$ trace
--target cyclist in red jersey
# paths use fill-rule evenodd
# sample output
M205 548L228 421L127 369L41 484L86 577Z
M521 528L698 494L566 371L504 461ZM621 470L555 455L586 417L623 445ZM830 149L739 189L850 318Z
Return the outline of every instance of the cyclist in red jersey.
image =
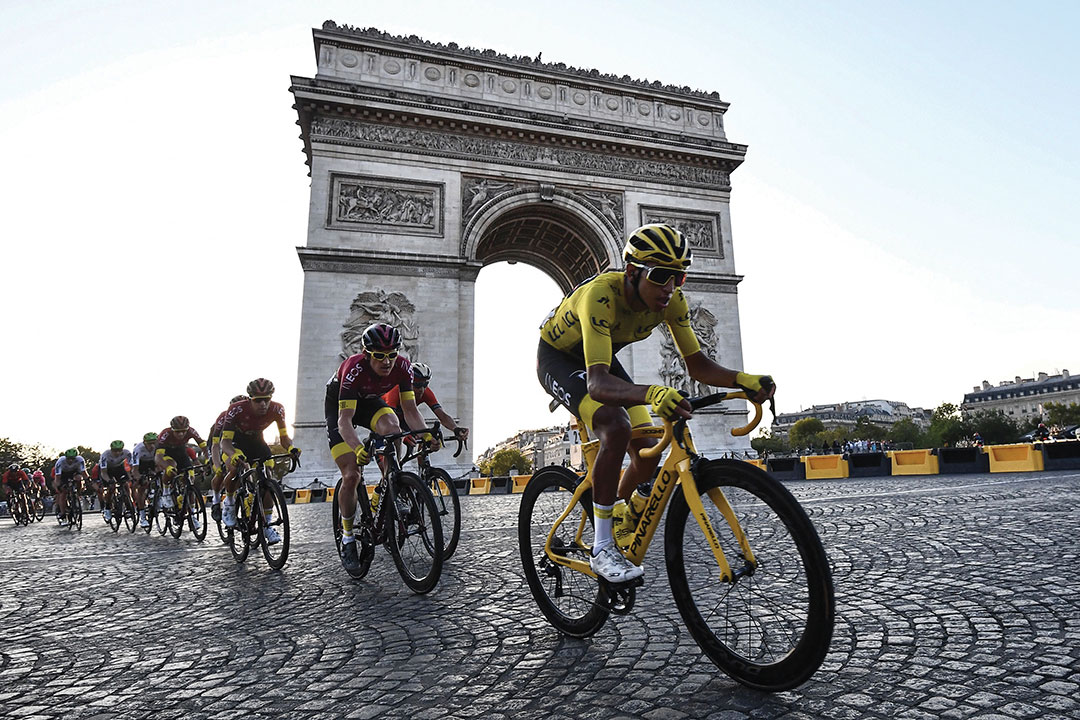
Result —
M277 424L280 442L284 448L291 450L293 446L287 432L284 407L270 399L275 389L273 383L262 377L250 382L247 387L249 398L230 404L221 428L220 452L227 471L223 481L227 494L222 504L222 518L226 527L236 527L234 501L238 484L236 480L238 462L248 457L264 459L270 458L273 453L263 438L263 431L272 424ZM264 531L269 544L280 542L280 537L275 528L268 524ZM269 522L273 505L271 498L264 497ZM294 450L299 454L299 447Z
M187 469L191 467L193 459L188 451L187 442L194 439L202 450L206 448L206 443L196 431L190 426L188 418L184 416L176 416L170 420L170 426L159 433L155 458L159 469L164 471L166 482L171 486L171 481L178 471ZM162 506L167 507L172 507L175 500L175 488L170 492L164 492L162 498Z
M214 474L211 481L211 489L213 493L211 512L213 519L221 520L221 504L225 470L221 458L221 448L220 443L223 424L231 406L236 403L249 399L247 395L237 395L230 400L230 404L216 419L210 431L208 440L210 447L210 460Z
M2 484L5 491L5 500L10 504L13 497L21 488L29 484L29 477L19 467L17 463L12 463L2 477Z
M366 465L370 458L354 427L365 427L380 435L394 434L401 430L397 415L381 398L392 387L398 387L402 413L410 427L420 428L426 425L416 406L410 361L399 353L401 338L396 328L384 323L375 323L367 328L362 335L363 351L346 359L327 383L325 406L328 437L331 453L342 474L341 488L337 498L343 529L343 546L342 561L347 571L359 569L359 552L373 552L373 546L366 545L358 551L353 533L354 516L357 510L357 487L361 480L360 466ZM431 440L430 435L425 434L425 440Z
M468 437L469 429L456 424L451 416L443 410L435 395L429 386L432 372L427 364L416 362L411 365L413 382L414 397L417 407L423 404L427 404L443 426L450 431L455 432L464 440ZM382 396L383 401L398 414L399 421L403 420L400 410L400 389L397 385Z

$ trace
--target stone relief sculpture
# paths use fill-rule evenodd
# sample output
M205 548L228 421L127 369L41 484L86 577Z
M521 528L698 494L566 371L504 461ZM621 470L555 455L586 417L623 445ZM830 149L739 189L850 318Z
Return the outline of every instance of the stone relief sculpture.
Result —
M709 218L693 218L671 213L642 210L642 223L665 223L679 231L688 241L692 249L718 253L723 257L718 235L719 219L716 215Z
M440 155L453 155L480 160L495 159L510 164L547 166L557 164L568 170L576 170L594 174L614 175L637 179L644 178L712 188L730 188L730 173L720 170L676 163L670 163L577 150L410 128L375 124L337 118L316 117L311 124L311 136L400 152L406 151Z
M660 376L665 385L688 391L693 396L699 396L711 392L710 388L690 378L687 372L683 361L665 324L660 326L662 331ZM713 360L721 362L717 352L718 338L716 328L718 321L715 315L700 303L691 303L690 314L692 327L699 341L702 351Z
M338 187L338 193L336 205L336 219L341 222L356 222L399 225L411 225L434 229L436 197L434 191L412 191L400 190L379 186L368 186L345 182L341 182Z
M413 303L402 293L397 292L387 293L381 290L360 292L351 304L349 317L343 326L341 359L362 351L362 336L365 329L372 323L383 322L393 325L400 332L402 339L402 349L411 360L417 358L419 350L419 327L414 317L416 309Z
M465 209L462 214L463 225L488 201L514 189L515 184L507 182L502 182L488 178L464 178L462 186L463 201L462 205Z
M586 192L581 193L581 197L611 223L614 228L621 234L625 231L623 213L623 199L621 194L617 193Z

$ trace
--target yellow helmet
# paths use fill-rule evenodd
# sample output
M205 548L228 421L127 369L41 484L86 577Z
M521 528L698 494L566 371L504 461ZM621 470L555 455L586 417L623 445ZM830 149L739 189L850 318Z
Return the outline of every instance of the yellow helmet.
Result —
M624 251L624 261L672 268L685 271L691 266L692 254L689 244L679 231L665 224L649 224L640 227L629 236Z

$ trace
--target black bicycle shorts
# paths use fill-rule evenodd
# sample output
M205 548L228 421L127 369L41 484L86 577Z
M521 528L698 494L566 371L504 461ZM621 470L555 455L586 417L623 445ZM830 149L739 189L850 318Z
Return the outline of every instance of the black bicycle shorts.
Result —
M556 349L542 339L539 342L537 357L537 377L544 389L556 400L584 423L587 428L591 431L593 414L603 405L588 395L587 374L583 356L572 355ZM645 404L627 408L632 427L652 424L651 416ZM617 358L613 357L609 370L611 374L629 383L634 383Z

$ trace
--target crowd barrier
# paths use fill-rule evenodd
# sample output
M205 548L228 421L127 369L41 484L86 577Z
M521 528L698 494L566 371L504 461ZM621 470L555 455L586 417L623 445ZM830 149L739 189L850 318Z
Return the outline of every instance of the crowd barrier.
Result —
M1080 440L1073 440L1040 444L1043 457L1044 470L1080 469Z
M766 463L768 471L775 477L780 480L802 480L806 478L804 465L799 457L785 457L781 458L769 458Z
M306 504L311 502L312 490L304 488L296 490L294 501L295 504Z
M981 447L963 447L961 448L940 448L936 450L940 474L989 473L989 457Z
M509 491L513 494L522 493L531 477L531 473L530 475L521 475L512 477L512 485Z
M479 478L472 478L470 484L469 495L486 495L491 493L492 485L492 478L488 477L481 477Z
M767 470L766 462L758 459L744 459L744 461L761 469Z
M1029 443L1019 444L987 446L985 450L989 456L990 473L1015 472L1030 472L1043 470L1043 453L1037 450L1035 445Z
M939 474L939 466L938 457L929 449L921 449L919 450L889 451L891 461L891 475L934 475Z
M891 464L885 452L868 452L866 453L851 453L847 455L849 471L848 477L860 477L887 476L891 474Z
M820 455L805 456L801 458L804 466L806 479L828 479L847 478L849 474L848 462L842 455L836 454Z

